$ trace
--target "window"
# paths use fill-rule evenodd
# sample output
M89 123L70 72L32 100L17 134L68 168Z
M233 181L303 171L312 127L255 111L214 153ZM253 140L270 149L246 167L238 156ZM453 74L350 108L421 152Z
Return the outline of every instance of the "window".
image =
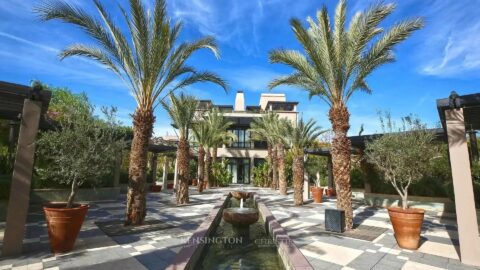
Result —
M246 129L242 129L238 128L240 129L234 129L229 131L236 135L236 139L230 146L230 147L235 148L249 148L251 147L250 138L250 132Z

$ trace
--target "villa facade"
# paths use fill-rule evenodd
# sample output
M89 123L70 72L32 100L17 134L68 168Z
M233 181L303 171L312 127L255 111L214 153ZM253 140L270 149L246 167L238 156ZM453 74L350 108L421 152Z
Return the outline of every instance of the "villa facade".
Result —
M297 106L298 102L287 101L285 94L262 93L260 97L259 104L254 106L245 105L245 97L243 91L238 91L233 105L214 105L211 100L201 100L198 111L201 115L207 110L212 107L218 108L227 119L234 123L230 130L236 136L236 140L230 144L225 144L220 148L217 149L217 157L220 159L224 158L228 160L228 167L233 176L232 183L237 184L250 184L252 179L252 171L255 166L264 162L267 156L267 146L266 142L253 141L249 130L253 119L260 117L268 112L274 111L282 118L288 119L295 124L298 118Z

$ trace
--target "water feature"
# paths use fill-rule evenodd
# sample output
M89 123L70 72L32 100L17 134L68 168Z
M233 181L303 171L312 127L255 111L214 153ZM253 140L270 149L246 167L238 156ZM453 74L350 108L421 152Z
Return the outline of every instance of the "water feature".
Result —
M210 236L210 242L206 245L201 257L202 259L194 269L285 269L282 261L277 251L277 247L265 230L265 224L259 217L257 205L251 193L240 191L238 192L231 192L232 196L227 203L226 207L223 211L223 218Z

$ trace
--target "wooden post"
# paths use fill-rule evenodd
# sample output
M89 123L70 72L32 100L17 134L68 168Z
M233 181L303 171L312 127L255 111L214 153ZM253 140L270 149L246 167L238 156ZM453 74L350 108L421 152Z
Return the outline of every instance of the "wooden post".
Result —
M25 232L25 227L28 211L32 171L34 162L35 144L41 112L42 102L26 99L24 103L20 127L18 142L11 187L7 212L7 219L3 243L2 256L10 256L22 254L22 245Z
M167 192L167 187L168 167L168 160L167 156L164 156L163 168L162 183L162 191Z
M157 167L158 153L153 153L151 161L152 177L152 185L156 185L157 175Z
M451 167L455 199L456 215L457 219L461 261L466 264L480 266L480 239L477 220L472 180L466 136L463 109L445 110L445 116Z

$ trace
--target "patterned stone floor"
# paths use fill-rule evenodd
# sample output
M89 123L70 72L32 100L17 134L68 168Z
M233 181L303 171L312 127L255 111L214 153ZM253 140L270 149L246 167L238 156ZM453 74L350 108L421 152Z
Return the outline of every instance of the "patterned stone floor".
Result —
M40 208L31 207L28 219L26 238L24 242L25 255L13 258L0 258L0 269L164 269L171 261L211 209L214 202L229 189L218 189L199 195L191 189L191 205L177 207L173 202L174 197L170 194L148 194L148 211L147 220L160 220L172 225L155 231L146 231L141 233L108 237L94 222L114 220L123 218L125 204L123 196L116 201L91 202L89 212L73 252L55 256L49 252L47 232L43 214ZM324 222L324 212L326 208L335 208L335 202L327 199L321 204L308 203L301 207L294 207L291 194L287 196L280 196L267 189L255 189L262 197L273 213L315 269L475 269L460 263L457 251L458 240L455 216L427 212L422 233L423 243L418 251L401 250L396 244L387 213L384 209L373 209L360 204L355 205L355 223L384 229L384 233L371 242L329 234L322 230ZM0 223L0 238L2 238L4 225Z

